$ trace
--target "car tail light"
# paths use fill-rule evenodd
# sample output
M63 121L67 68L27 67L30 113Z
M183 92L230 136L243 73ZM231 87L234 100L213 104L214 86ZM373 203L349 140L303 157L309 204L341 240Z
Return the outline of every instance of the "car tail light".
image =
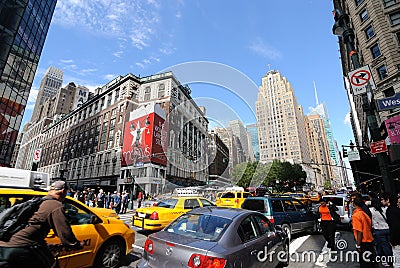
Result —
M236 198L234 202L236 203L234 204L236 204L240 203L239 202L238 198L237 200Z
M144 246L144 249L147 253L152 254L154 253L154 246L153 241L152 241L149 239L147 239Z
M267 216L267 217L272 224L274 224L274 217L272 216Z
M348 211L349 207L348 209L348 206L345 206L345 211Z
M226 259L211 256L207 256L200 254L192 254L189 260L188 265L189 268L221 268L225 267L226 261Z
M150 218L148 219L153 220L159 220L159 217L157 212L153 212L150 216Z

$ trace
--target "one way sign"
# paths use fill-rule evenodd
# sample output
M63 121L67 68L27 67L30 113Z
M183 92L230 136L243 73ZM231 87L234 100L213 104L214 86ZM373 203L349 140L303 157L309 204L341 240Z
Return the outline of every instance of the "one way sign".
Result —
M353 91L353 95L355 95L362 94L367 92L369 86L371 90L375 90L376 86L373 80L372 74L370 69L368 65L367 65L348 73L348 75Z

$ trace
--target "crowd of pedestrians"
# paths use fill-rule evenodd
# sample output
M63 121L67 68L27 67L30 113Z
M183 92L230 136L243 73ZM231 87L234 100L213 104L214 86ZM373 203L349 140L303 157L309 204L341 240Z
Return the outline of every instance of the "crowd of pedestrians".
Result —
M129 201L130 203L130 195L127 191L120 192L114 191L113 193L109 192L105 193L103 189L99 189L97 193L96 193L95 189L85 188L84 190L70 191L69 195L74 198L90 207L109 208L114 210L118 214L123 214L127 212Z
M371 256L367 258L360 257L359 259L361 268L368 267L379 267L377 262L371 260L380 260L382 266L400 268L400 195L386 193L376 194L372 192L369 195L369 201L365 201L360 193L355 192L350 195L348 208L351 219L351 224L355 242L355 246L360 256ZM335 250L334 236L335 237L336 224L341 222L336 213L337 209L333 203L327 203L325 199L321 199L318 209L323 235L327 242L329 248Z

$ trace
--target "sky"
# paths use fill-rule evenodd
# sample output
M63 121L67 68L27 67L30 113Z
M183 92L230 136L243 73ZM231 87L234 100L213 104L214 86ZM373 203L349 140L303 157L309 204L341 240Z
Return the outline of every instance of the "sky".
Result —
M94 89L107 83L117 76L131 73L141 77L171 70L182 84L188 84L192 90L192 96L198 104L206 107L211 126L227 126L230 120L239 119L246 124L255 123L255 103L262 77L270 70L278 70L293 86L298 103L303 106L305 114L309 113L309 107L315 107L314 80L317 89L319 101L326 103L334 136L340 146L347 144L353 137L349 120L349 105L343 83L338 40L332 33L333 18L332 13L333 5L332 0L256 0L252 1L210 0L58 0L56 8L39 63L22 125L29 121L41 80L48 66L54 66L64 71L63 85L73 82Z

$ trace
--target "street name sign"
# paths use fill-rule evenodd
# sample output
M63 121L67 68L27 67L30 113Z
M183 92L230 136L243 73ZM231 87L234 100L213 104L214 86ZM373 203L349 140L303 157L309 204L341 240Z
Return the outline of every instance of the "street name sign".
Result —
M376 101L377 107L379 111L390 110L395 108L400 107L400 93L398 93L393 96L388 98L378 99Z
M351 161L355 161L360 160L360 158L359 151L357 150L351 150L349 151L348 152L348 160Z
M376 86L373 80L372 74L370 69L368 65L367 65L348 73L348 75L352 89L353 89L353 95L357 95L366 93L369 86L371 90L375 90Z
M372 142L370 145L372 155L373 154L381 153L386 152L388 151L387 146L385 140L380 140L382 141Z

